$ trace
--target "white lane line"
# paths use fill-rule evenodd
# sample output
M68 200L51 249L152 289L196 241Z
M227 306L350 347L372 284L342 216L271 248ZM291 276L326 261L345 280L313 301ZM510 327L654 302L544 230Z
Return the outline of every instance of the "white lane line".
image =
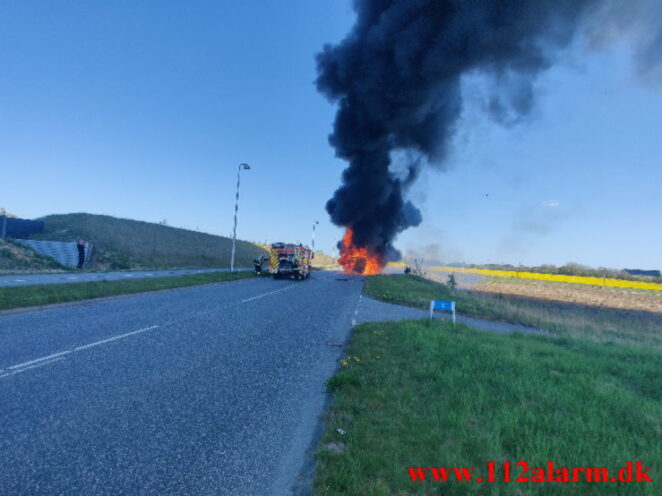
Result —
M46 361L57 357L71 353L71 349L66 351L53 354L33 360L21 363L21 364L14 365L6 368L6 370L11 370L34 364L38 362Z
M27 367L11 371L13 372L4 373L0 372L0 378L8 377L9 376L20 373L49 364L62 360L64 360L64 357L61 357L51 360L40 363Z
M281 288L277 290L262 294L257 296L242 300L241 304L242 303L245 303L251 301L281 292L292 288L298 286L298 284L294 284Z
M31 369L45 364L64 359L66 355L85 350L86 349L103 344L151 330L160 327L157 325L148 327L102 340L98 341L60 352L18 364L7 367L4 369L0 369L0 378L3 378L18 372Z
M110 342L127 337L133 335L148 331L159 327L157 324L152 326L127 333L109 338L92 343L77 347L72 350L75 352L80 351L86 349L106 343Z
M26 282L26 280L19 279L15 279L14 282Z
M356 326L356 319L353 318L351 322L352 327L353 326Z
M67 279L77 279L77 276L68 276Z

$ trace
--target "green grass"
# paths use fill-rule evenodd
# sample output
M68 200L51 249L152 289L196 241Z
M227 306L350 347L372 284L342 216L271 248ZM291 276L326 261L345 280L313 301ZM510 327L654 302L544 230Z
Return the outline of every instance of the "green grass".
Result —
M658 347L662 347L662 319L659 314L634 311L558 303L556 302L458 290L452 290L447 286L421 277L410 275L379 275L366 278L365 293L374 298L393 303L423 308L428 308L430 300L456 300L457 311L466 315L542 328L563 336L567 336L600 342L627 343Z
M45 232L31 238L36 239L66 241L87 240L95 246L92 262L94 267L102 269L160 268L183 267L229 267L232 242L231 238L141 221L116 218L111 216L77 213L62 215L52 215L41 218L45 223ZM267 251L253 243L237 240L235 265L241 267L251 267L253 259L259 255L268 255Z
M18 287L8 287L0 288L0 310L67 302L118 295L184 287L188 286L231 281L254 277L254 272L235 272L233 273L211 273L177 276L117 281L108 281L77 283L44 285L37 285Z
M591 495L662 494L662 352L638 347L591 343L565 338L493 334L438 322L407 321L399 323L370 323L355 327L344 365L340 364L340 372L328 382L328 389L336 394L326 417L326 431L318 448L315 495L399 495L422 494L455 495ZM630 460L642 460L650 469L653 484L573 483L413 483L406 467L473 467L485 474L485 462L522 461L541 467L550 459L559 467L605 467L615 471Z

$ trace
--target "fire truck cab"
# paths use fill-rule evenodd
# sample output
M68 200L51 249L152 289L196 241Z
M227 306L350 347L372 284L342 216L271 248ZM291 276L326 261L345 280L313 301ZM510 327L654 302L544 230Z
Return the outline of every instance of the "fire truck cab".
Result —
M280 242L271 244L270 265L269 269L274 279L289 278L300 280L305 279L310 277L311 265L314 255L310 249L300 244L288 244Z

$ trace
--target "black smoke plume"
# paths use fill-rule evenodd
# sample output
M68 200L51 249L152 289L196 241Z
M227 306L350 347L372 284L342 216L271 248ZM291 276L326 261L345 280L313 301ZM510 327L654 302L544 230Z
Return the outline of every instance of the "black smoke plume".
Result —
M532 107L534 78L551 65L555 53L570 43L582 22L591 15L598 0L354 0L357 22L345 39L335 46L327 45L317 57L318 74L317 89L339 105L333 131L329 139L338 156L350 163L342 174L342 184L325 206L335 225L351 227L354 232L354 243L378 253L384 261L399 258L393 242L398 233L421 222L421 212L404 196L424 163L443 163L463 107L461 85L463 76L479 73L490 77L494 91L485 109L500 123L514 123ZM395 172L393 162L397 155L399 161L406 160L404 171Z

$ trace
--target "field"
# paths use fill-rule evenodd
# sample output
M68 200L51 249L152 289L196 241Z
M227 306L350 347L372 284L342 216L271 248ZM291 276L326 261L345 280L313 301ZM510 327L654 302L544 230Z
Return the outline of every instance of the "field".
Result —
M326 432L319 446L315 495L405 495L422 494L465 495L470 494L491 495L648 495L661 494L662 461L662 352L638 347L589 343L574 339L492 334L439 322L406 321L399 323L370 323L356 327L338 374L328 381L328 389L336 394L326 418ZM474 468L473 478L486 476L486 463L493 460L497 465L497 481L502 479L501 463L525 461L532 467L545 466L550 459L558 467L603 467L609 470L608 480L628 461L642 461L654 483L587 483L583 474L579 482L512 482L508 483L466 482L435 482L429 470L425 482L413 482L406 468ZM521 473L517 466L513 479Z
M523 296L545 300L575 303L598 307L650 311L662 314L662 293L657 291L588 286L560 283L492 277L486 279L473 287L474 291L497 294Z
M658 282L653 282L656 278L641 276L634 276L623 274L629 278L616 278L589 276L558 274L551 274L535 272L498 270L454 267L438 266L431 266L427 269L437 272L451 272L477 274L485 276L505 277L519 279L526 279L553 282L557 282L605 287L614 287L636 289L644 289L662 291L662 284Z
M627 288L605 287L526 279L522 278L498 277L429 270L424 276L438 282L445 283L451 273L455 275L459 288L485 293L519 296L551 301L581 304L590 306L649 311L662 313L662 292L656 291Z
M93 244L95 248L92 257L92 268L97 270L120 269L152 269L182 267L229 267L230 263L232 239L164 225L100 215L80 214L52 215L39 219L45 221L45 232L32 238L59 241L74 241L81 238ZM264 249L252 243L237 240L235 265L241 267L250 267L255 257L268 254Z
M527 325L547 330L556 334L600 342L637 344L658 347L662 346L662 314L654 311L656 305L644 306L641 302L646 302L650 295L638 293L631 298L640 298L639 308L650 308L646 310L609 306L599 306L583 303L577 298L573 299L567 296L583 291L600 291L599 289L556 283L544 283L556 297L547 299L526 296L525 290L520 294L510 294L471 290L451 290L444 284L416 276L396 275L382 275L368 278L365 289L366 294L385 301L427 309L430 299L456 300L458 312L473 316ZM533 287L534 283L517 282L510 283L521 288ZM483 283L475 279L468 283L473 288L479 288ZM616 300L622 300L606 289L603 294L610 295ZM658 292L648 292L659 298ZM563 300L561 295L568 299Z

